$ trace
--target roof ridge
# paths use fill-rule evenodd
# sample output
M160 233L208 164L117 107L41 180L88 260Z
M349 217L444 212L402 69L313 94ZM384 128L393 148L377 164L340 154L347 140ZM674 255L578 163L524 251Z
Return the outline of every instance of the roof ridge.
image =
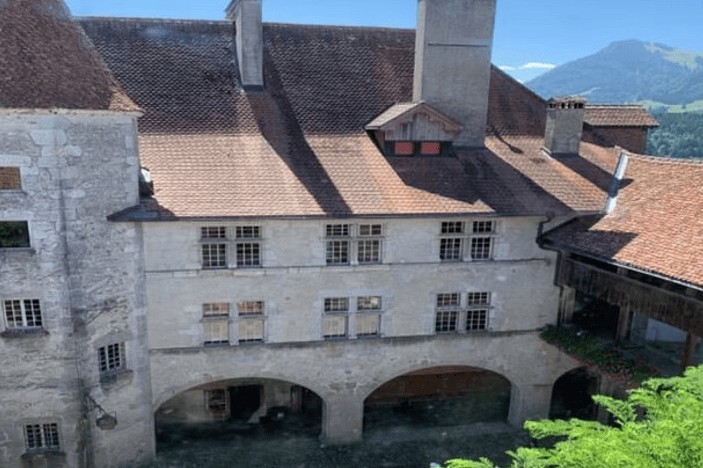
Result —
M232 22L228 20L192 19L165 18L151 17L132 17L110 16L74 16L73 19L78 22L85 21L102 21L106 22L111 21L128 23L145 22L154 22L174 24L198 23L203 24L231 24Z

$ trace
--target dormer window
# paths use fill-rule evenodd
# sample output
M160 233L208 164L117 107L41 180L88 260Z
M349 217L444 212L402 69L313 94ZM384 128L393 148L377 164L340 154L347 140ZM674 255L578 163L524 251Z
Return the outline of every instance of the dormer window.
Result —
M389 108L366 126L366 130L386 156L415 157L431 157L444 156L448 154L454 138L458 135L462 128L460 124L451 118L444 115L424 102L397 104Z
M451 145L451 142L427 141L391 141L387 143L386 154L393 156L414 156L418 157L441 156L446 154Z

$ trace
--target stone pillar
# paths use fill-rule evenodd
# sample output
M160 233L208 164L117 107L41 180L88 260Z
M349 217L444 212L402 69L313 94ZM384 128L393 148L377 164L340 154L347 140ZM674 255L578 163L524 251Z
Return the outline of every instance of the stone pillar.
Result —
M348 397L325 400L323 414L321 439L325 442L332 444L348 444L358 442L362 440L364 406L363 401L355 398Z
M511 389L511 398L508 418L508 422L515 427L522 427L525 421L531 420L548 418L550 409L553 386L541 384L514 384Z

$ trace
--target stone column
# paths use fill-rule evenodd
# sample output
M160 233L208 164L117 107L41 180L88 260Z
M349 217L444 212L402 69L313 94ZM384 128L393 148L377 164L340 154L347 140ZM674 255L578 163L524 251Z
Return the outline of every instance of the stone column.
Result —
M553 385L529 384L525 384L514 384L511 389L511 398L508 418L508 422L515 427L522 427L525 421L530 420L548 418L550 409Z
M325 442L331 444L348 444L361 441L363 428L363 417L364 407L363 400L351 397L342 397L344 398L327 399L324 404L321 439Z

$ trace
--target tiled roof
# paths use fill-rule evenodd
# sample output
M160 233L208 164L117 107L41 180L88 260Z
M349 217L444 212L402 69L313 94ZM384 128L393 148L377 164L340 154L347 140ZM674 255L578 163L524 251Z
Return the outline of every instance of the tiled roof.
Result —
M489 133L486 150L458 150L455 158L417 158L383 157L363 128L396 103L411 101L414 52L414 30L265 24L265 92L244 94L238 85L233 50L233 26L228 22L113 19L86 18L80 21L121 84L146 112L140 120L140 149L143 164L151 170L156 200L128 214L132 217L184 218L284 216L342 216L475 213L513 215L601 211L617 153L585 142L582 159L552 160L541 152L545 118L545 101L494 67L492 74L489 110Z
M51 108L127 111L138 111L138 108L120 88L78 25L72 21L62 0L0 0L0 108L46 109Z
M596 127L644 127L649 128L658 127L659 124L644 107L637 105L587 105L584 120L586 124Z
M577 253L581 253L661 275L703 288L703 217L700 210L703 205L703 163L641 156L631 156L619 192L615 209L608 215L586 220L576 220L547 234L546 240L559 247Z

